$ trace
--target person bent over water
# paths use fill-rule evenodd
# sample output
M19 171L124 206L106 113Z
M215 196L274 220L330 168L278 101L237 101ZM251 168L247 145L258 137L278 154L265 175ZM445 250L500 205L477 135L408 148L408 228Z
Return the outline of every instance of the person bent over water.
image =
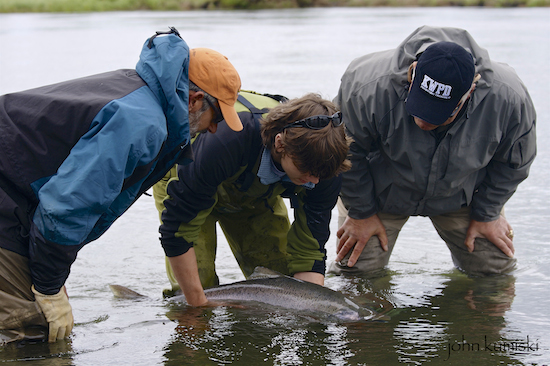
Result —
M351 164L346 160L349 145L340 114L333 103L315 94L308 94L300 98L279 102L283 98L241 91L236 107L244 127L242 131L237 133L221 125L216 135L200 134L193 144L194 162L186 166L175 166L168 175L153 188L161 219L161 241L168 259L168 274L174 291L181 287L189 305L201 305L207 303L203 288L215 286L218 282L215 267L216 244L215 223L219 223L244 275L249 276L256 266L262 266L317 284L324 284L326 253L324 245L328 239L331 211L336 203L341 184L340 173L348 169ZM290 224L283 197L289 198L294 211L294 222Z
M0 146L0 342L9 342L36 336L35 327L48 328L48 338L51 343L70 335L73 326L73 316L65 286L72 265L82 247L98 238L146 191L176 163L184 164L190 150L190 138L198 131L216 131L220 113L233 130L242 130L242 125L234 108L240 86L240 77L226 57L211 49L190 49L174 27L167 32L159 32L145 41L136 69L118 70L11 94L0 97L0 128L2 135Z
M450 28L434 28L425 26L415 30L397 49L366 55L353 61L343 76L336 102L341 108L346 128L353 142L350 148L352 169L344 174L339 211L339 224L336 262L331 263L329 272L340 274L362 274L382 269L387 265L399 232L410 216L428 216L450 250L454 264L469 275L478 276L507 273L515 267L512 227L502 214L504 205L527 175L536 154L535 111L527 89L511 67L491 60L486 50L480 47L465 30Z

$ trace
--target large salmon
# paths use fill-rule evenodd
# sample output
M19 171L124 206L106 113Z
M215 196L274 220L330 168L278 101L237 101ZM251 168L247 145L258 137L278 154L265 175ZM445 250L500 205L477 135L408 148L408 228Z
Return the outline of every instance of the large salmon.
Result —
M257 267L252 275L246 280L211 288L205 290L207 299L215 302L226 301L251 302L263 303L278 307L300 311L305 311L312 314L336 319L342 321L354 321L369 320L377 318L378 313L370 309L360 306L339 292L329 288L283 275L277 272L261 267ZM140 297L141 295L124 287L116 285L109 285L116 297ZM185 302L185 297L181 295L170 298L170 302Z

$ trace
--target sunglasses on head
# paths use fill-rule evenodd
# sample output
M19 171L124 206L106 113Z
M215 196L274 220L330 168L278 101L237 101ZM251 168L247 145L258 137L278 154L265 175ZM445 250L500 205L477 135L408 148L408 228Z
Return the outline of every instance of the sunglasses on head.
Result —
M208 99L209 98L204 98L204 99L209 106L213 109L214 113L213 123L217 124L224 120L223 114L222 114L220 109L216 105L211 103Z
M289 124L283 127L282 130L289 128L298 127L304 127L316 130L321 129L325 127L330 123L335 127L342 125L343 121L341 112L337 112L331 116L323 115L319 115L305 118Z

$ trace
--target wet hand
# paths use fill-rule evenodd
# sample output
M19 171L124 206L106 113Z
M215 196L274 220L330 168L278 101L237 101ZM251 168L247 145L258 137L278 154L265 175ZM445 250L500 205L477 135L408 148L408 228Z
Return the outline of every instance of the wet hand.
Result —
M209 302L207 299L201 286L200 288L191 289L187 288L183 288L183 292L187 302L190 306L197 307L208 306ZM215 306L217 305L212 305Z
M474 248L475 238L478 237L487 239L509 257L513 258L515 251L513 244L513 231L511 226L503 216L499 216L497 220L486 222L482 222L471 220L466 237L465 244L469 252L473 252Z
M57 294L53 295L45 295L37 291L33 284L32 289L35 296L35 300L41 309L49 325L49 332L48 341L52 343L59 339L63 339L71 333L74 323L73 315L71 306L69 302L65 287L63 286Z
M375 215L365 219L353 219L348 216L342 226L337 233L338 240L337 247L337 256L335 260L338 262L342 260L353 247L352 255L351 253L347 264L350 268L356 263L368 240L375 235L379 238L381 246L384 251L388 250L387 246L388 242L386 231L384 226L376 213Z

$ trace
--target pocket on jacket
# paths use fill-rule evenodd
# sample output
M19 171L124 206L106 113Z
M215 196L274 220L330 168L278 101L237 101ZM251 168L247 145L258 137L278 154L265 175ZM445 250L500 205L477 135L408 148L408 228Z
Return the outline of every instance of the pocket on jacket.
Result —
M518 139L517 139L513 145L510 153L509 162L510 167L514 168L518 168L523 166L527 164L533 160L536 154L535 129L535 124L533 123L530 130L523 135Z

